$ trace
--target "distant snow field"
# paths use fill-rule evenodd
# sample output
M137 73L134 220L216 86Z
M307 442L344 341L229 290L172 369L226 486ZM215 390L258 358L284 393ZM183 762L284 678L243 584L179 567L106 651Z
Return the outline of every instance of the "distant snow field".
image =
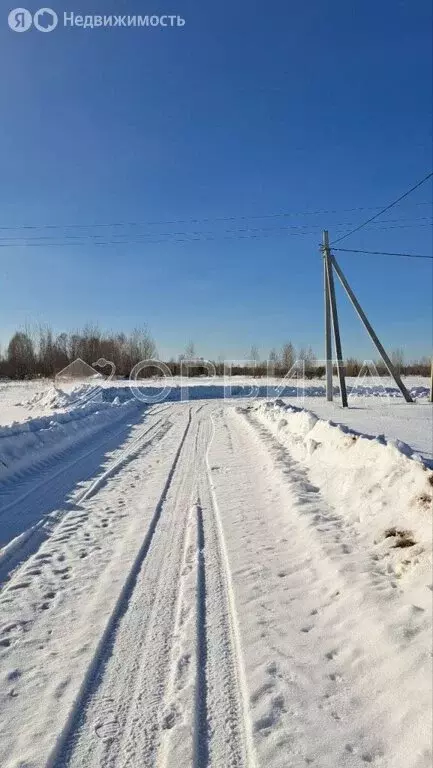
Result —
M431 673L433 434L428 379L407 377L404 382L417 402L407 405L390 379L372 383L348 380L349 409L341 409L336 382L334 403L326 402L323 380L309 380L301 393L295 383L233 377L230 381L202 378L172 381L170 393L158 402L161 380L136 382L135 396L127 381L72 382L55 387L51 381L0 382L0 747L1 767L220 768L431 768L432 677Z

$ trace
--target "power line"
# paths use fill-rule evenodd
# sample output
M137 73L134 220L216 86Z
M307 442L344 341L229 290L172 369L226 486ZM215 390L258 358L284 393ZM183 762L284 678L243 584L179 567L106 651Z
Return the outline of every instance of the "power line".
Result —
M351 235L358 231L371 222L393 207L398 203L409 195L427 181L433 176L433 172L430 172L429 174L407 191L399 197L376 214L359 225L347 233L336 240L330 245L340 242Z
M219 240L234 241L238 241L244 239L264 239L279 236L295 237L302 236L310 236L318 233L306 232L262 232L259 234L250 234L231 236L225 235L176 238L170 239L166 238L162 239L134 239L102 240L96 239L84 240L78 239L58 241L52 240L40 242L36 237L37 242L29 241L19 238L11 242L0 241L0 248L33 248L35 247L50 248L54 247L59 248L78 246L84 248L88 246L103 246L146 245L161 244L170 245L188 243L196 243L215 242ZM395 227L381 228L384 229L394 229Z
M269 237L276 233L268 233L245 235L238 235L234 237L226 236L222 235L218 237L201 237L166 239L150 240L91 240L88 242L76 241L58 242L0 242L0 248L9 248L16 247L20 248L45 247L54 247L61 248L69 246L76 246L83 247L88 245L95 246L137 245L160 244L170 245L176 243L185 243L215 241L219 239L234 241L244 239L256 239ZM280 233L292 236L310 235L313 233L305 232L292 232L288 233Z
M237 233L306 234L314 234L317 229L321 229L321 225L294 225L274 227L247 227L231 229L225 229L220 232L215 232L202 230L178 232L139 232L134 234L134 239L126 242L176 242L176 238L194 239L195 240L224 238L225 234L236 235L232 239L236 239ZM76 244L68 241L81 241L77 244L84 244L88 241L106 242L107 238L102 234L89 233L77 234L63 234L57 235L22 235L0 236L0 243L13 243L20 241L20 245L29 245L36 241L43 241L47 245L54 243L59 246L59 240L65 245ZM374 231L386 230L400 228L408 228L426 226L432 226L433 217L417 217L413 219L387 219L382 222L376 222L380 225L388 223L392 226L375 226ZM420 221L429 223L405 224L393 224L400 221L405 222ZM128 235L122 232L118 234L114 233L111 237L120 237L125 239ZM335 223L334 227L343 227L350 226L350 223ZM147 238L159 238L151 240Z
M14 236L0 237L0 245L5 247L9 244L18 242L19 245L33 245L35 241L43 241L36 244L41 245L80 245L93 244L97 245L123 243L165 243L199 241L223 239L240 239L244 237L257 237L259 232L265 236L271 236L275 234L300 235L310 235L315 233L307 230L303 227L249 228L223 230L222 232L196 231L189 232L143 233L138 233L129 239L126 233L115 234L108 240L102 235L92 234L49 236L40 235L27 237ZM114 241L115 237L123 239Z
M31 240L22 238L0 240L0 248L12 248L55 247L60 248L74 246L86 247L91 246L141 245L148 245L159 244L172 245L180 243L196 243L215 242L219 240L236 241L244 239L264 239L279 236L295 237L302 236L312 236L318 232L300 231L287 231L273 230L269 231L259 230L259 234L227 235L221 234L217 235L190 237L177 237L153 239L146 239L152 237L151 233L143 235L140 239L96 239L96 236L88 239L79 237L61 240L40 238L37 237ZM370 230L375 232L399 228L406 228L411 225L383 227ZM125 238L122 234L118 236Z
M390 252L372 251L366 250L352 249L338 248L332 247L332 250L343 252L355 253L359 253L373 255L398 256L411 258L426 259L433 260L433 256L428 255L412 254L406 253Z
M376 210L380 206L373 206L369 207L357 207L349 209L319 210L314 211L292 212L281 212L262 214L206 218L195 218L159 221L136 221L124 222L94 223L40 224L30 225L0 226L0 230L9 231L46 229L81 229L104 228L133 227L158 226L181 224L212 223L230 221L243 221L283 217L312 216L327 215L343 213L350 213L359 211ZM427 205L431 206L432 202L426 201L413 204L417 206Z
M134 234L134 238L143 238L156 237L160 238L187 237L206 236L221 237L225 234L257 232L289 232L293 230L305 230L310 225L301 225L297 226L277 227L248 227L232 229L225 229L220 232L215 232L203 230L176 232L141 232ZM74 235L61 234L57 236L53 235L9 236L0 237L0 242L5 241L24 240L28 241L39 240L49 241L55 239L78 240L84 240L88 239L93 240L104 238L103 234L86 233ZM111 237L126 237L125 233L115 234ZM319 225L314 229L320 229Z

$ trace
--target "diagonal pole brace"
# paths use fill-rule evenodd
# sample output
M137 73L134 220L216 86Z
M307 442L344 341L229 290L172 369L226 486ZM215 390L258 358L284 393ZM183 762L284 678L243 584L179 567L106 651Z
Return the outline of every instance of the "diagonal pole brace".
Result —
M371 339L375 345L384 363L395 382L397 386L400 390L407 403L414 403L413 399L404 385L398 373L394 367L384 348L378 338L364 311L358 301L345 276L337 262L335 256L331 254L330 259L339 279L350 299L355 309L366 329Z

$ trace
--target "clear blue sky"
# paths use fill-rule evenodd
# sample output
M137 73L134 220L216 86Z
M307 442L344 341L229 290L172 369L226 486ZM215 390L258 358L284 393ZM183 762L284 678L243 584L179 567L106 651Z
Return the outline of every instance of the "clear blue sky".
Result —
M202 356L242 357L254 342L263 354L291 338L296 345L311 344L318 355L322 353L322 273L318 245L323 225L328 227L332 238L375 211L347 211L352 208L385 205L425 175L432 167L432 12L430 0L311 0L307 2L195 2L184 0L148 4L110 1L52 5L58 13L179 13L187 20L183 29L60 29L46 35L34 29L18 35L7 28L8 5L3 4L0 38L2 73L0 85L0 227L184 220L182 224L161 223L140 227L0 231L0 237L56 237L81 234L128 241L109 247L95 246L85 237L76 246L40 247L0 247L0 340L3 346L14 329L26 323L49 322L56 331L72 329L91 321L105 328L126 330L146 321L164 358L179 352L191 338ZM431 345L432 261L341 254L341 263L386 346L403 346L409 358L429 353ZM345 241L346 247L432 253L430 228L432 189L428 183L382 219L390 222L374 225ZM370 357L373 350L351 309L340 295L344 354ZM321 210L336 211L325 215L243 219L238 217ZM187 242L169 242L173 232L206 232L208 236L187 234ZM40 5L25 3L32 12Z

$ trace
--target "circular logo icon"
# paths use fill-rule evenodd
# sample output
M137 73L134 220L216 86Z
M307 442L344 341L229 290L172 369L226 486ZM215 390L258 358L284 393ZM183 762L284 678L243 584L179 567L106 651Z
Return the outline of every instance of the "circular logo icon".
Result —
M23 8L17 8L9 12L8 19L8 23L11 29L16 32L25 32L31 27L32 23L32 15L27 9Z
M55 11L49 8L41 8L34 14L33 21L34 25L39 31L44 32L50 32L55 29L58 23L58 17Z

